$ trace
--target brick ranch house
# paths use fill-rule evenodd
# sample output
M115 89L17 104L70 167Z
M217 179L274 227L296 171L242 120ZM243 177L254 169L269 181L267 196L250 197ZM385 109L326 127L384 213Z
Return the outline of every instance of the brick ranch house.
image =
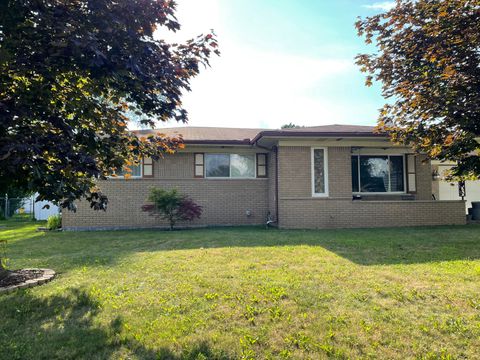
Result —
M133 168L133 176L129 180L118 177L99 182L99 187L110 198L107 212L91 210L85 201L79 201L77 213L65 211L63 215L63 227L70 230L160 227L167 225L141 211L151 187L176 188L204 207L202 217L188 225L198 226L211 225L244 225L265 224L268 213L280 228L346 228L465 224L465 205L463 201L444 201L432 200L432 166L422 155L415 155L409 148L392 145L384 134L375 134L370 126L332 125L280 130L193 127L162 129L157 131L167 135L183 134L185 149L157 161L145 158L141 166ZM148 135L152 130L135 132L140 136Z

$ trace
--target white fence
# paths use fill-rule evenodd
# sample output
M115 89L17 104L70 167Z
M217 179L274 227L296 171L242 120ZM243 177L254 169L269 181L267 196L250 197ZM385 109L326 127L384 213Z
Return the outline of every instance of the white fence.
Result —
M44 201L35 202L36 194L30 197L24 198L15 198L9 197L7 193L3 198L0 199L0 217L3 217L7 219L18 215L38 220L47 220L49 216L59 214L60 210L57 206L50 202Z
M44 201L34 202L34 216L36 220L47 220L49 216L59 214L60 212L59 207L50 202ZM49 205L48 209L47 207L46 209L45 205Z

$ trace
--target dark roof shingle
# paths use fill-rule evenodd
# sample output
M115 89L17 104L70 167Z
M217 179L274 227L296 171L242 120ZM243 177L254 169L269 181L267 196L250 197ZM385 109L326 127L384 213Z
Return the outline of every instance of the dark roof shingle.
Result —
M320 132L329 133L367 133L372 134L375 127L371 126L355 125L344 125L335 124L331 125L325 125L319 126L303 127L286 129L282 129L283 131L294 132L309 132L322 133Z
M370 126L352 125L341 125L336 124L330 125L285 129L264 129L242 128L210 127L182 127L166 128L151 130L134 130L133 132L140 136L147 136L150 134L162 134L169 137L176 136L182 136L185 143L204 144L250 144L264 136L277 137L296 137L300 136L304 137L313 136L347 136L356 137L385 136L381 134L374 133L374 127Z
M265 129L232 128L206 127L177 127L175 128L164 128L153 130L135 130L134 133L145 136L151 134L163 134L170 137L181 135L185 142L195 143L210 142L208 143L221 142L228 142L249 143L258 134Z

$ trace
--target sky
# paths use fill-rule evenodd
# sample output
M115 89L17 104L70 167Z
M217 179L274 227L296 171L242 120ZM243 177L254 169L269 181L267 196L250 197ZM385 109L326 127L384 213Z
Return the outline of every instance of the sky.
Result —
M161 28L155 36L170 41L181 41L214 30L218 38L221 56L212 59L210 68L204 69L191 83L192 91L184 94L182 103L189 114L189 126L241 127L248 128L277 128L286 123L307 126L337 124L375 125L378 109L384 104L378 83L369 88L364 85L365 76L359 70L354 59L358 53L373 51L357 35L354 23L358 16L364 17L386 10L394 4L390 1L354 0L177 0L177 17L183 28L175 34ZM158 127L180 126L175 121L162 123Z

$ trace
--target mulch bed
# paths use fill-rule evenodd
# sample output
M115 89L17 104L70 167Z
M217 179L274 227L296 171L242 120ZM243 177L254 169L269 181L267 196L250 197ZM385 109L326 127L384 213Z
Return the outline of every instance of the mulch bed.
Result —
M42 277L44 274L44 270L40 269L22 269L18 270L7 271L7 275L0 280L0 288L12 286L20 284L25 282L28 280L33 280Z

